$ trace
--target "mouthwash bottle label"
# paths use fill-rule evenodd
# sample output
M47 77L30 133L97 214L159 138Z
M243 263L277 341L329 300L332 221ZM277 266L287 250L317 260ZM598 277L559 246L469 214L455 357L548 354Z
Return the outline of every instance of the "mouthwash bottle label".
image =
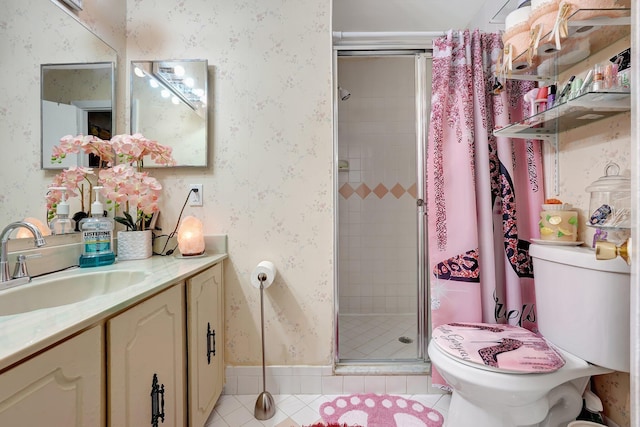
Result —
M104 230L102 231L83 231L84 251L85 254L98 254L111 252L111 230Z

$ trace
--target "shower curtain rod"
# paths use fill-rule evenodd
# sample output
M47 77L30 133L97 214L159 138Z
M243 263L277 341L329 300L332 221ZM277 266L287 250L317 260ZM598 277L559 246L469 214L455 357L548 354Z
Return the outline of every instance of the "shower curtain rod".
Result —
M428 31L406 32L351 32L333 31L333 40L338 41L348 39L387 39L406 38L417 39L415 38L431 39L446 35L446 32L440 31Z
M333 31L333 47L339 50L350 49L366 49L375 48L382 49L387 48L408 49L412 48L427 49L431 48L433 39L447 34L441 31L421 32L351 32Z

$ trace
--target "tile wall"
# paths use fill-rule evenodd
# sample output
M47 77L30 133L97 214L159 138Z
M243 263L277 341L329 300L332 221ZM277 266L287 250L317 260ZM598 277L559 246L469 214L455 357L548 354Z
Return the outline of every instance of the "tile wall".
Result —
M420 375L378 375L374 373L366 375L333 375L332 366L266 366L266 389L273 394L340 394L359 393L420 394L441 393L436 389L431 388L430 377L424 374ZM226 382L223 393L237 395L258 394L262 391L262 367L231 367L227 366L226 371Z
M340 160L348 162L348 168L338 172L339 250L339 301L341 314L395 313L412 313L416 311L417 257L415 96L414 79L414 58L410 57L340 57L338 65L338 84L352 94L349 99L338 103L339 125L338 156Z

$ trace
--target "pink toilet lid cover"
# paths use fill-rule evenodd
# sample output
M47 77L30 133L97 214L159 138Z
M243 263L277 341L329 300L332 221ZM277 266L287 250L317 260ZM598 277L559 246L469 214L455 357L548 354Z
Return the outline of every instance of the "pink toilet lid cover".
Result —
M516 326L501 324L467 323L450 323L436 327L431 336L439 348L456 358L464 361L482 365L492 370L506 371L517 373L546 373L555 371L562 367L565 363L564 359L540 336L526 329Z

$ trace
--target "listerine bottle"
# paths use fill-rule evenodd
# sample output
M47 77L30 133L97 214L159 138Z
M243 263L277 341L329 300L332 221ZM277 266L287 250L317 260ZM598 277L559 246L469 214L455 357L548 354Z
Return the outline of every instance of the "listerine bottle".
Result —
M66 187L52 187L51 190L58 190L62 192L62 198L56 207L56 212L57 216L50 222L50 229L52 234L57 235L72 233L75 231L75 221L69 217L69 205L67 201Z
M83 253L80 257L79 263L80 267L93 267L113 264L115 260L115 255L113 251L113 234L114 224L113 220L104 216L104 209L102 204L99 199L99 190L103 187L93 187L96 192L94 204L92 202L90 216L81 220L79 226L82 236Z

